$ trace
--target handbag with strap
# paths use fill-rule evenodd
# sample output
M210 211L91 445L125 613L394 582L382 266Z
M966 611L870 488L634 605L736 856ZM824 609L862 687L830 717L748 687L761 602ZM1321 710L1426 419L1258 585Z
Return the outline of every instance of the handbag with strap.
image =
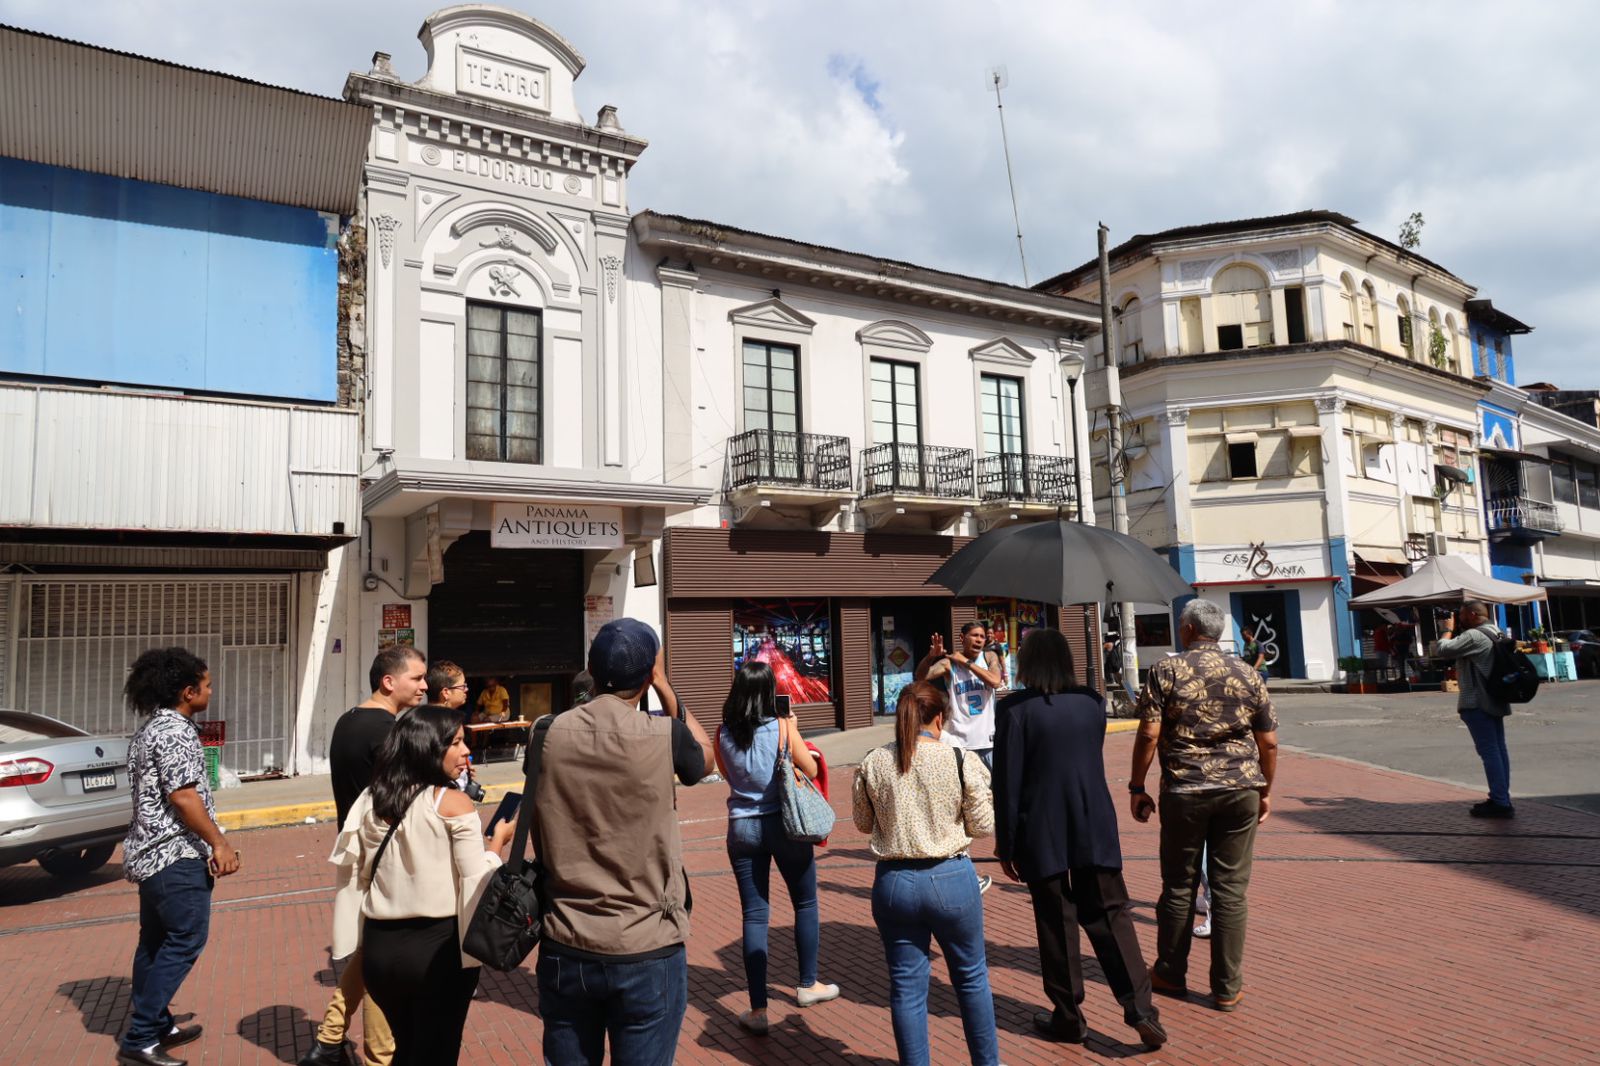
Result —
M783 825L787 836L796 842L818 843L826 839L832 832L836 816L831 806L811 779L794 767L785 735L780 742L777 770L782 780L781 810Z
M552 716L546 715L534 726L529 744L528 771L508 861L493 871L469 922L462 943L462 950L488 967L506 972L518 968L539 942L542 934L544 908L542 902L544 873L535 832L533 858L524 855L533 828L536 790L542 766L543 748Z

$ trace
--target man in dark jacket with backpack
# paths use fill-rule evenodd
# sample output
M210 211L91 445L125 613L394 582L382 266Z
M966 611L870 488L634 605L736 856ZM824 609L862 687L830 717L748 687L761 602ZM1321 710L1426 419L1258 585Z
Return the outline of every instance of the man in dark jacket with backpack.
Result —
M1460 636L1455 635L1454 619L1445 622L1437 648L1438 657L1458 660L1458 713L1467 727L1484 766L1490 797L1469 810L1473 817L1505 819L1515 817L1509 789L1510 768L1504 725L1511 705L1493 694L1489 681L1494 669L1495 641L1503 635L1489 620L1489 610L1482 602L1468 601L1460 610Z

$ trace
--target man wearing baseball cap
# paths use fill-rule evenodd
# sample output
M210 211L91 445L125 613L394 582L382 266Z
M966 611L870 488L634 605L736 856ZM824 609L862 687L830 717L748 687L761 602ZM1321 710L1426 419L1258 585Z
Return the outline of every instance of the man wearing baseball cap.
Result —
M601 627L589 650L588 665L596 695L550 721L535 798L535 841L545 872L544 928L537 965L545 1060L557 1066L594 1062L608 1037L614 1066L671 1063L687 1002L686 942L689 931L690 885L682 863L674 784L699 782L713 761L712 744L702 727L679 701L665 674L660 642L650 625L623 617ZM664 713L640 714L637 708L647 686L655 689Z

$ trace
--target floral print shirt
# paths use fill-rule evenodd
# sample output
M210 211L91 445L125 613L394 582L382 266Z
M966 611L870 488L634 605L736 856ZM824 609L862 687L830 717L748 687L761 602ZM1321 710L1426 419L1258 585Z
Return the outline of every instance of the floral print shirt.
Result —
M1278 722L1263 680L1251 665L1210 642L1194 644L1183 654L1163 659L1151 667L1137 707L1142 722L1160 722L1158 750L1162 773L1162 790L1176 793L1267 787L1253 733L1276 732Z
M189 858L209 859L210 847L184 824L167 797L185 787L197 788L209 817L216 820L198 729L191 719L173 709L160 709L140 725L129 744L129 769L134 801L134 818L124 842L124 868L127 879L136 882L145 881L178 860Z

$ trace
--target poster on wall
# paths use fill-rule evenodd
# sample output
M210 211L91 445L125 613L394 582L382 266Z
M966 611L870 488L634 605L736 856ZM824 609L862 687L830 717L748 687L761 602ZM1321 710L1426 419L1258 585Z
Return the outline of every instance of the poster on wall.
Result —
M397 628L385 627L378 630L378 642L380 651L399 645L404 646L415 646L415 628Z
M589 647L602 627L614 619L614 604L613 597L606 595L586 595L584 606L585 630L585 648Z
M733 613L733 665L735 669L751 660L766 662L774 672L778 694L788 695L795 704L831 703L832 653L831 641L832 635L828 601L775 600L771 601L742 601L736 604Z
M914 672L917 662L917 654L906 631L896 631L893 616L884 615L877 645L878 662L873 677L875 709L878 714L894 714L901 691L914 680Z
M1037 602L1004 598L981 597L976 600L977 619L984 623L988 631L989 646L1000 655L1002 664L1002 688L1013 687L1016 671L1016 651L1022 640L1031 630L1047 625L1046 605Z

